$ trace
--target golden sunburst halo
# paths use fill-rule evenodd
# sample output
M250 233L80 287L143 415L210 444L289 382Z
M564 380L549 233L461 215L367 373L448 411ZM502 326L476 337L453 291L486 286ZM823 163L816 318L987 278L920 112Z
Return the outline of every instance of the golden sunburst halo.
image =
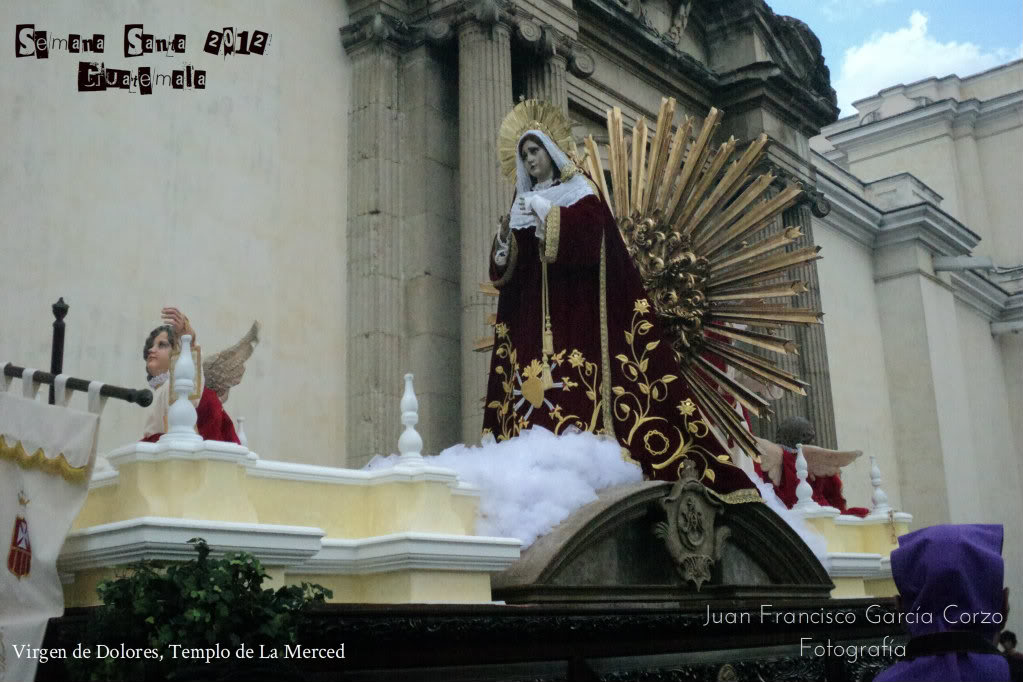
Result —
M539 130L544 133L571 158L575 157L576 148L572 132L571 122L561 110L549 102L530 98L521 102L512 109L503 121L500 127L497 140L497 147L502 173L513 184L516 180L516 159L518 152L517 145L522 134L529 130Z
M788 300L809 290L805 282L785 277L818 257L819 246L785 249L803 236L796 225L770 231L779 216L799 201L804 189L793 184L776 191L770 189L776 178L769 172L754 177L752 171L762 157L768 141L763 133L738 155L734 137L715 147L710 143L722 113L713 107L700 126L690 116L674 127L676 100L663 98L652 141L642 116L632 128L631 143L627 145L621 111L617 107L607 112L609 144L606 149L611 179L610 191L605 181L601 157L591 136L586 138L586 168L614 213L626 245L642 277L650 307L660 321L680 361L681 367L702 412L756 460L758 446L725 395L758 416L770 415L768 402L719 368L726 364L762 383L804 396L808 385L793 374L780 369L765 353L796 354L796 343L776 334L786 324L820 324L821 313L816 309L791 307ZM683 416L697 406L683 403L678 406Z

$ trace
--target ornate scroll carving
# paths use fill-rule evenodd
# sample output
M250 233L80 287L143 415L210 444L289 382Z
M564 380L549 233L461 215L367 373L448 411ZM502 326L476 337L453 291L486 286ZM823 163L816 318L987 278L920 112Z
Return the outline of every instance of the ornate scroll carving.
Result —
M667 514L667 521L656 524L653 533L663 540L676 568L684 580L695 583L698 592L703 583L711 580L713 567L720 558L722 548L730 533L727 527L716 527L716 519L723 510L723 503L713 497L707 488L699 482L697 469L688 466L662 502Z

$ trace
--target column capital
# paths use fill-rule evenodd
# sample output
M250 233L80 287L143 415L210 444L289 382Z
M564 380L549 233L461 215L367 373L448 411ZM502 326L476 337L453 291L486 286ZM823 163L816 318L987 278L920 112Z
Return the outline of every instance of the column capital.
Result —
M576 78L585 79L592 75L595 69L595 62L593 58L578 41L547 24L541 24L530 17L520 15L515 22L515 36L518 42L544 61L560 61Z
M780 165L769 160L763 160L753 170L754 174L770 173L775 177L770 186L779 191L790 185L798 185L803 191L793 208L808 206L814 217L823 218L831 213L831 204L824 193L818 189L814 181L798 174Z
M568 69L571 74L580 79L586 79L593 75L596 65L595 61L591 54L577 41L572 41L565 51L568 61Z
M407 48L418 42L417 31L402 20L379 12L345 26L340 29L342 44L346 52L351 53L366 45L378 45L386 43L398 48Z
M476 23L488 28L493 29L502 26L511 32L515 29L519 11L515 3L510 0L464 0L459 6L453 22L460 28L468 24Z

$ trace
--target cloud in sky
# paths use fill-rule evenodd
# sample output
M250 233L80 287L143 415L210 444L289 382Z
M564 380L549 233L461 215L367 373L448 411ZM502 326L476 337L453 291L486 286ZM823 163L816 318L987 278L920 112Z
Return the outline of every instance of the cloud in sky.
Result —
M893 31L874 34L866 42L846 50L833 85L836 89L842 117L855 113L851 102L875 94L882 89L901 83L905 84L931 77L941 77L951 74L965 76L991 68L1021 56L1022 46L1012 49L985 50L970 42L941 42L928 33L928 16L915 9L910 16L908 25Z
M862 0L859 2L851 2L848 0L826 0L819 5L819 10L824 18L831 22L844 21L858 15L862 12L866 10L893 2L893 0Z

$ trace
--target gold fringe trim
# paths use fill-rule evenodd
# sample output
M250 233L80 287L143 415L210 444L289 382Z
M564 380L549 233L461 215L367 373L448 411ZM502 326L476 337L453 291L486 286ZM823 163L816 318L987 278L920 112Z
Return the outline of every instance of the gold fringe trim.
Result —
M560 206L552 206L545 219L545 247L541 258L544 263L555 263L559 249L560 233Z
M599 305L601 356L601 371L602 375L601 386L602 415L605 433L615 437L611 403L611 379L609 345L606 294L606 238L602 235L600 258L599 283Z
M87 479L87 467L72 467L62 452L53 458L47 457L41 447L30 456L19 439L14 445L8 445L4 437L0 434L0 459L5 459L14 463L25 469L37 469L52 475L59 475L66 480L72 483L84 483Z
M708 488L708 491L715 497L728 504L735 504L757 502L764 502L757 489L747 489L739 490L724 494L718 493Z

